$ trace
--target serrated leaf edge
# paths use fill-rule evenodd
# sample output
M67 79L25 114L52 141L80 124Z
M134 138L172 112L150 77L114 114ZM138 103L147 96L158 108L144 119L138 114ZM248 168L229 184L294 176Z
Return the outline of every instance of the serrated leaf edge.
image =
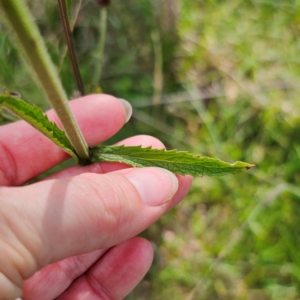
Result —
M0 106L5 108L15 115L24 120L44 135L66 152L77 160L79 159L75 152L65 132L59 128L54 122L51 122L48 118L38 106L28 103L21 99L18 99L5 94L6 95L0 95ZM20 101L33 115L38 115L34 118L26 113L25 111L21 111L19 107L16 106L16 101ZM58 135L60 134L63 138L61 140L54 136L54 131ZM68 143L69 145L65 144Z
M106 161L101 159L101 155L113 155L120 157L117 159L111 159L108 161L112 161L124 163L131 165L135 167L140 167L151 166L149 165L144 165L141 163L133 161L130 159L135 158L140 160L144 159L141 156L141 152L134 156L134 153L124 155L120 154L120 150L124 149L129 150L127 149L135 150L138 152L142 150L144 151L144 153L152 152L159 155L164 154L170 155L176 154L180 155L184 158L194 159L203 164L208 161L212 163L219 163L224 165L217 168L222 169L228 168L233 169L229 173L237 173L254 167L254 165L239 161L232 163L225 162L219 159L215 158L211 158L206 156L202 156L190 153L186 151L179 151L175 149L170 150L162 149L154 149L150 146L146 147L138 146L130 146L120 145L118 146L101 146L90 148L90 155L91 161L95 162L100 161ZM189 172L182 172L174 171L174 165L179 164L184 162L169 160L169 161L164 158L163 163L166 165L162 167L181 175L187 175L200 176L204 174L211 176L220 176L226 174L211 174L214 172L204 172L201 174L198 172L192 170ZM160 166L155 162L159 161L157 158L152 160L153 163L152 166ZM147 159L148 163L151 159ZM203 167L209 169L208 167L202 166Z

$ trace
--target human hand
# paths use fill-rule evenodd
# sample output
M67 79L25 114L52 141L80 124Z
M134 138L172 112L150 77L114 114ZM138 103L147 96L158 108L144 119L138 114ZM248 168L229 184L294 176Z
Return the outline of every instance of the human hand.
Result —
M114 163L97 163L83 167L77 166L68 168L50 176L45 180L29 185L18 187L68 158L65 153L24 121L19 121L0 128L0 299L14 299L22 295L22 299L122 299L131 291L147 272L152 262L153 252L150 242L135 236L153 223L167 211L185 197L191 184L191 176L176 176L170 172L159 168L149 168L137 169ZM115 98L105 95L92 95L69 102L89 146L93 146L104 141L116 133L125 124L126 114L123 104ZM137 136L125 140L121 144L151 146L162 149L162 143L156 139L148 136ZM50 111L48 117L59 124L54 112Z

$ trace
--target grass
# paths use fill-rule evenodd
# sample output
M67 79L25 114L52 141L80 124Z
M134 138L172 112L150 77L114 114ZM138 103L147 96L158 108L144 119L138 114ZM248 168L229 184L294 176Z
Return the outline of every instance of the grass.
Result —
M218 178L201 177L195 179L191 192L184 202L161 219L143 234L153 242L156 254L152 269L141 284L129 295L127 299L228 299L297 300L300 294L299 214L300 206L300 116L299 95L300 67L300 1L237 1L193 1L185 0L159 1L133 0L129 2L114 0L108 10L108 27L102 75L100 82L95 82L92 71L98 67L96 60L99 38L99 15L92 1L83 1L83 6L74 33L84 80L89 91L99 89L130 101L135 108L133 118L109 143L137 133L149 133L159 138L169 147L233 161L242 160L257 164L257 168L249 173ZM47 0L30 4L46 40L54 61L61 67L60 76L70 97L75 93L75 84L70 78L71 70L67 59L61 62L65 47L55 5ZM0 34L0 77L2 86L20 92L25 100L47 107L41 93L27 73L5 34Z

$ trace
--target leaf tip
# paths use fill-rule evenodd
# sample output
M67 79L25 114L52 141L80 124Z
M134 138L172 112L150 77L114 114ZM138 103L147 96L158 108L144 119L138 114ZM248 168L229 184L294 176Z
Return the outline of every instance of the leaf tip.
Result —
M256 166L255 164L247 164L246 166L246 170L248 170Z

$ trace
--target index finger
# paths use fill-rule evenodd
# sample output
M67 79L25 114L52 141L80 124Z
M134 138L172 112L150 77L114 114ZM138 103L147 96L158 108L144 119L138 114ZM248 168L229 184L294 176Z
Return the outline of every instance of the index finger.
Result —
M16 186L24 183L58 164L69 157L64 151L30 125L24 121L18 121L14 123L0 127L0 186ZM126 121L126 111L124 106L121 101L111 96L102 94L103 95L90 95L74 100L70 102L70 107L73 112L85 139L89 146L93 146L102 142L112 136L122 128ZM60 123L54 111L50 110L47 114L50 120L55 122L60 127Z

